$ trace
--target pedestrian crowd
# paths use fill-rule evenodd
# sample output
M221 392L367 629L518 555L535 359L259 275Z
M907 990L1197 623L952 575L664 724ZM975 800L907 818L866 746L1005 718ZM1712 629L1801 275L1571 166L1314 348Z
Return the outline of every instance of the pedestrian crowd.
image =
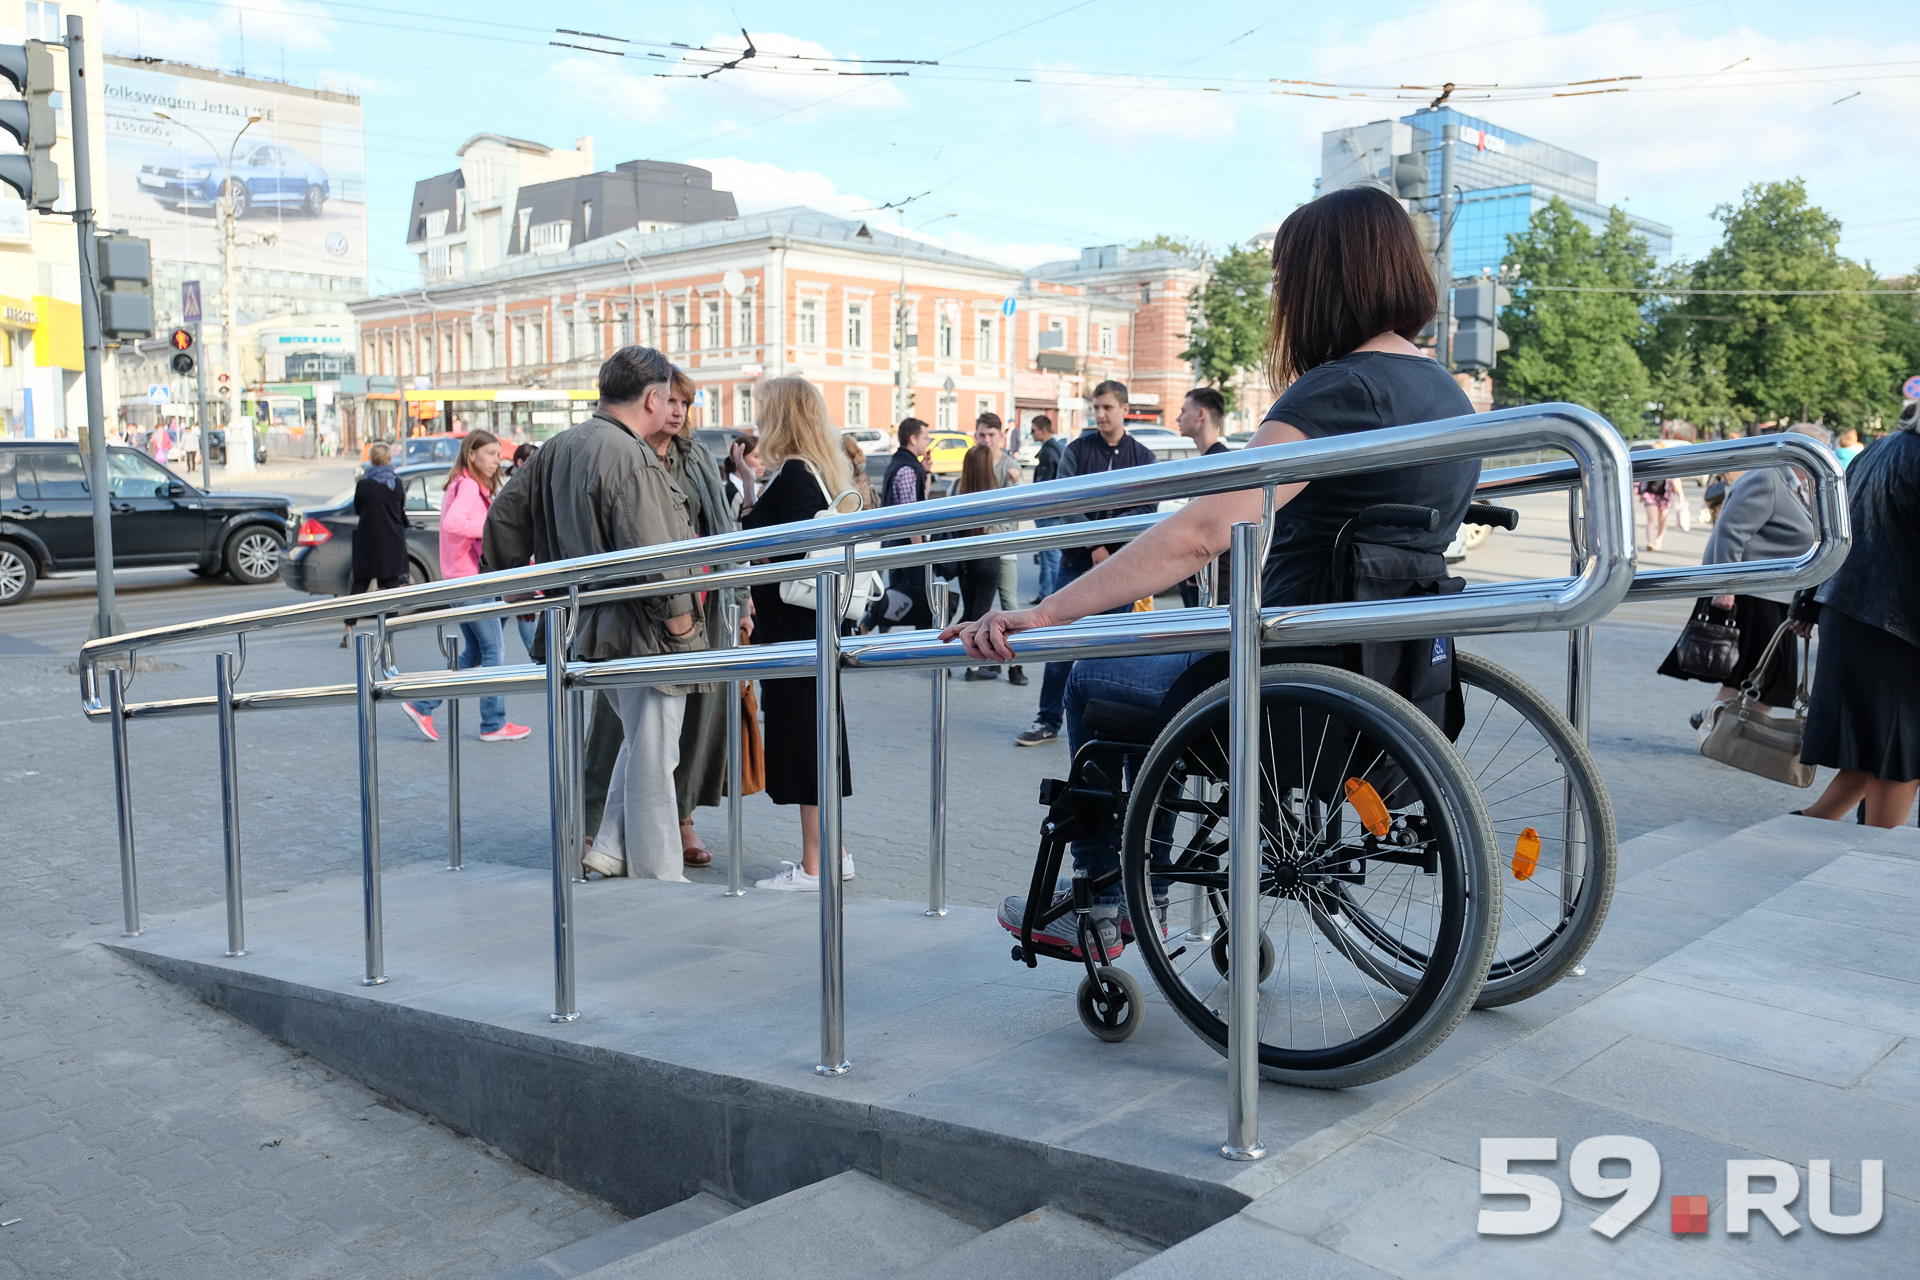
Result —
M503 485L499 442L484 430L467 433L449 476L439 531L446 577L635 549L1145 466L1159 459L1128 427L1129 388L1115 379L1094 386L1079 432L1038 413L1024 423L1033 451L1024 462L1003 419L982 411L944 495L931 461L937 434L920 418L903 417L876 486L859 443L835 427L819 387L793 373L757 383L755 432L733 436L719 458L692 437L693 382L657 350L630 345L601 365L597 411L537 449L522 445ZM1720 726L1786 711L1799 717L1792 754L1842 771L1808 814L1899 821L1912 803L1920 766L1920 564L1907 564L1919 546L1920 447L1910 412L1901 429L1868 448L1807 423L1793 429L1833 449L1852 474L1856 549L1841 574L1799 602L1774 592L1702 599L1693 644L1685 634L1661 672L1715 686L1694 722L1704 748L1729 736ZM1066 544L1037 552L1039 595L1020 600L1016 556L967 552L857 579L851 605L817 599L811 579L702 590L700 578L739 567L725 562L634 578L645 594L581 604L562 637L522 614L522 635L535 662L555 643L586 663L815 639L821 607L836 608L842 633L934 628L967 648L966 681L1030 682L1008 637L1030 628L1153 607L1154 595L1177 588L1187 607L1216 600L1232 524L1261 516L1262 494L1257 490L1198 498L1136 538ZM1283 222L1273 250L1271 373L1283 392L1251 439L1254 446L1374 430L1470 413L1462 391L1413 341L1434 312L1434 284L1405 211L1381 194L1358 188L1316 199ZM678 879L713 860L694 827L694 810L725 801L728 722L725 684L689 682L596 692L586 732L584 874ZM1279 487L1260 593L1267 607L1458 589L1442 555L1471 498L1478 466L1464 463L1393 469ZM856 874L849 851L821 849L814 680L791 677L747 687L743 790L798 811L798 851L761 888L816 890L829 853L845 880ZM1032 722L1012 738L1022 748L1085 741L1084 710L1093 700L1155 709L1220 655L1171 655L1044 664ZM1815 542L1810 477L1788 468L1719 476L1709 494L1709 564L1792 558ZM387 446L375 445L355 493L354 592L391 588L406 580L405 520ZM1436 717L1452 670L1450 639L1354 646L1369 673ZM1387 502L1435 508L1438 528L1384 532L1379 582L1354 583L1336 567L1338 531L1362 508ZM1202 386L1185 395L1175 421L1202 457L1227 451L1222 393ZM1684 489L1664 480L1639 485L1649 549L1659 549L1670 519L1690 524ZM461 668L501 664L501 620L462 624ZM498 696L481 699L482 741L526 737ZM1157 512L1148 502L1034 520L1047 529ZM1811 687L1792 640L1818 627L1828 650ZM1128 936L1117 889L1100 907L1099 939ZM1099 841L1074 846L1075 864L1098 876L1116 852ZM957 542L1013 530L1014 523L989 522L932 536ZM403 712L432 739L436 700L415 700ZM852 795L855 773L842 725L841 794ZM1025 902L1009 898L1001 921L1017 931ZM1420 644L1419 664L1399 651Z

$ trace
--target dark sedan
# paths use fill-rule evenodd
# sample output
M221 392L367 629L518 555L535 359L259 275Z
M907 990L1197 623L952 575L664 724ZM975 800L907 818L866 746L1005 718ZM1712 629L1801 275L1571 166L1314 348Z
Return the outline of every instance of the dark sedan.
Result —
M115 567L184 564L206 577L225 573L236 582L250 585L272 581L278 574L282 552L296 521L290 498L277 496L205 492L133 449L110 448L107 461ZM85 458L71 442L18 440L0 442L0 605L19 603L29 597L38 577L52 573L94 569L93 512Z
M359 520L353 510L353 489L348 489L322 506L308 511L279 570L283 581L294 589L318 595L346 595L351 589L352 539ZM399 466L394 469L404 492L411 583L438 581L442 576L439 558L439 518L449 468L443 462Z

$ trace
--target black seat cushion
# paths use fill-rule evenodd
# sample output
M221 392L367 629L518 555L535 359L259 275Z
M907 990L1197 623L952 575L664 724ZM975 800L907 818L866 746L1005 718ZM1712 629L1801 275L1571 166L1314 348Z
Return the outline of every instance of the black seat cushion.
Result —
M1083 724L1094 737L1107 740L1146 743L1152 741L1159 727L1159 716L1156 708L1142 707L1107 700L1093 699L1087 702L1082 713Z

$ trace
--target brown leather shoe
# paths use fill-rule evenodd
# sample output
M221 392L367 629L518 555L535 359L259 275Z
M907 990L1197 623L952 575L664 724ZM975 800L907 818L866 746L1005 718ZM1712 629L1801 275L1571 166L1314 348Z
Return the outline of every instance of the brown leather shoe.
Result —
M705 868L712 865L712 854L703 847L696 845L683 849L683 863L686 867L695 868Z

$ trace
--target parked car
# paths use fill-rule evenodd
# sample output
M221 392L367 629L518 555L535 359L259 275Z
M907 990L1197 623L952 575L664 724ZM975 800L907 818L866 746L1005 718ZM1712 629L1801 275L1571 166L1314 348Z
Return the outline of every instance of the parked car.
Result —
M343 596L351 590L352 538L358 521L353 509L353 488L349 488L319 507L307 511L279 568L282 581L296 590L319 595ZM439 520L449 466L435 462L396 466L396 476L403 489L408 528L406 533L411 583L439 581L443 576L439 560Z
M183 564L208 577L224 573L239 584L261 584L277 578L284 548L299 517L290 499L278 496L204 492L135 449L112 447L107 458L115 568ZM20 440L0 442L0 606L26 601L41 575L94 569L93 509L84 457L74 442Z
M331 192L327 172L295 149L274 142L254 145L234 158L228 191L234 218L245 218L253 208L296 209L318 219ZM191 155L176 164L149 163L141 166L136 177L138 187L172 213L186 207L212 207L221 193L223 159L208 155Z
M896 433L890 433L874 427L851 427L843 429L843 435L854 440L865 455L870 457L876 454L889 455L895 450L897 442Z
M933 435L927 462L928 469L936 475L958 475L962 469L965 454L974 444L973 436L952 432L937 432Z
M694 429L693 439L704 446L712 456L717 464L724 462L735 440L752 438L753 432L737 428L710 427Z
M226 430L215 427L207 432L207 449L210 460L217 465L227 465ZM265 433L257 430L254 433L254 457L256 464L264 464L267 459Z
M394 460L395 465L433 462L450 466L457 458L464 436L452 434L437 434L407 438L399 442ZM511 449L503 450L510 458Z

